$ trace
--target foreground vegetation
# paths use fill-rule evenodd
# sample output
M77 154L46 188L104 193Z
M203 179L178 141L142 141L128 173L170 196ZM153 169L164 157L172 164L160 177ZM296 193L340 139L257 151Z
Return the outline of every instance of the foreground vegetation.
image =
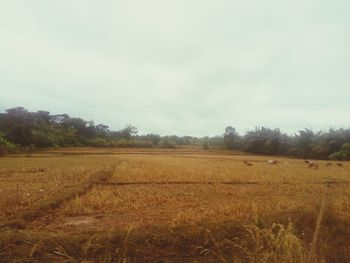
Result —
M173 150L141 149L72 148L46 151L25 155L0 158L0 258L20 261L29 260L74 262L86 260L102 262L306 262L346 262L350 260L350 215L349 164L319 161L319 169L310 169L303 160L296 159L276 158L277 164L268 164L268 157L239 154L233 155L228 151L212 151L190 148L181 148Z

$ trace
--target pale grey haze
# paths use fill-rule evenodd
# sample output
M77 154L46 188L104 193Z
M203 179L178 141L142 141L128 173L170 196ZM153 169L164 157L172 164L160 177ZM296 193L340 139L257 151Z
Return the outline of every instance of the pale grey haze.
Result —
M238 0L139 0L112 1L64 0L1 0L0 6L0 110L20 105L32 111L47 110L53 113L66 113L73 116L107 124L113 129L119 129L130 123L138 127L141 133L153 132L163 134L195 135L199 136L221 134L226 126L232 125L242 133L259 125L275 128L290 133L303 128L324 129L350 126L350 73L350 0L326 0Z

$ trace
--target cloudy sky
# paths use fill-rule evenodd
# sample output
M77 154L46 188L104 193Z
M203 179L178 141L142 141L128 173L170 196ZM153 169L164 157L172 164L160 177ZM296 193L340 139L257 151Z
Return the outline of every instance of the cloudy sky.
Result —
M31 111L47 110L53 113L66 113L73 116L107 124L113 129L119 129L129 123L138 126L140 133L155 132L162 134L214 135L221 134L226 126L232 125L242 133L258 125L280 127L283 131L291 133L302 128L322 129L342 127L350 128L350 0L295 0L291 1L271 0L110 0L48 0L2 0L0 4L0 111L11 107L22 106Z

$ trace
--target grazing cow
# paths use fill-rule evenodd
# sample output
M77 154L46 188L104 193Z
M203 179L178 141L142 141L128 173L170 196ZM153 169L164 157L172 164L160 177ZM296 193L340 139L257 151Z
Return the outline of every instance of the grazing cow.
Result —
M248 166L252 166L252 163L249 162L245 160L244 163L245 164Z
M332 166L332 163L329 162L325 165L328 167Z
M343 164L341 163L336 163L337 166L342 167L343 167Z
M268 159L267 164L276 164L279 163L275 160L269 160Z
M315 163L315 161L304 160L304 162L308 164L308 168L312 168L316 170L319 168L319 165Z
M309 163L308 168L312 168L316 170L318 169L319 165L315 163Z

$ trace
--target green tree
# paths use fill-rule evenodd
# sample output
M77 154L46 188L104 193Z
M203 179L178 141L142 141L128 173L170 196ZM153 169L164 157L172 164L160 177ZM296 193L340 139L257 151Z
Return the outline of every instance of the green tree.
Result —
M231 126L229 126L225 128L224 139L224 144L226 148L231 149L238 149L239 143L239 139L240 139L238 134L235 128Z

